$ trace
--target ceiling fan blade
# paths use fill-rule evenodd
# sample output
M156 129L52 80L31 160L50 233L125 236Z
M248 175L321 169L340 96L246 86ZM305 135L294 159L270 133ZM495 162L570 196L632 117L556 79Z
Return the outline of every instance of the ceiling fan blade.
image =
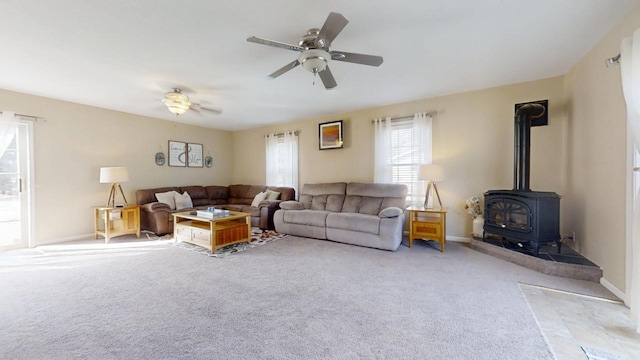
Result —
M324 70L319 72L318 74L320 77L326 89L331 89L336 88L337 84L328 66Z
M222 109L217 108L213 108L205 107L197 103L191 103L190 109L195 111L199 113L203 111L211 112L216 114L220 114L222 113Z
M299 62L297 59L292 62L284 66L278 70L268 76L269 79L273 79L283 74L301 64Z
M317 47L324 48L328 48L331 43L348 23L349 21L342 15L338 13L331 12L328 16L317 37L315 42Z
M304 51L305 49L299 46L295 45L288 44L271 40L264 39L253 36L248 38L247 37L247 41L259 44L281 48L289 50L298 51Z
M330 51L331 56L332 60L347 62L366 65L374 66L378 66L382 64L383 60L381 56L368 55L364 54L352 53L340 51Z

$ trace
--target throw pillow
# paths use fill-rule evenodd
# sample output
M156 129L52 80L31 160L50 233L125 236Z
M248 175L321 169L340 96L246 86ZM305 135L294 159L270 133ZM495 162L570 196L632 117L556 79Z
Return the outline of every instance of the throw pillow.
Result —
M279 197L280 196L280 192L273 191L271 190L267 190L266 193L266 200L277 200Z
M175 191L174 195L175 205L177 210L191 208L193 208L193 205L192 200L189 194L186 191L181 195Z
M156 193L155 196L158 201L166 204L169 205L169 206L171 210L175 210L176 206L174 198L174 193L177 193L174 191L167 191L169 192L161 193Z
M251 204L252 207L258 207L261 201L265 200L266 196L267 196L266 192L259 192L254 198Z

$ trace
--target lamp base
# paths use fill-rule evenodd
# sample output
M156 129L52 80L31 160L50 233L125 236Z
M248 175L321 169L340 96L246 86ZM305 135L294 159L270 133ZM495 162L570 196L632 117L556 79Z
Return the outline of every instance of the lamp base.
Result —
M432 207L428 206L430 195L432 191L434 191L439 205L439 208L442 208L442 205L438 190L435 182L429 180L425 197L424 208L435 208L435 201L433 201L434 203Z
M110 193L106 206L109 207L113 208L118 207L123 207L128 205L128 203L120 184L118 183L112 183ZM124 200L124 204L118 204L118 206L115 205L115 199L117 195L118 190L118 188Z

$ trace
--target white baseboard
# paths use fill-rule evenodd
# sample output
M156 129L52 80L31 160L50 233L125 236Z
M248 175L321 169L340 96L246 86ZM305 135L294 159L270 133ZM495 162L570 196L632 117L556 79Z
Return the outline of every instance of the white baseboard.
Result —
M460 242L464 243L468 243L470 242L470 238L465 237L451 236L447 236L446 239L447 241Z
M90 234L79 235L63 238L45 240L45 241L38 242L32 246L35 247L45 245L55 244L72 241L83 240L92 239L96 238L94 233L88 233Z
M629 300L627 296L627 294L620 290L608 281L603 277L600 280L600 284L603 285L603 286L617 297L622 300L628 307Z

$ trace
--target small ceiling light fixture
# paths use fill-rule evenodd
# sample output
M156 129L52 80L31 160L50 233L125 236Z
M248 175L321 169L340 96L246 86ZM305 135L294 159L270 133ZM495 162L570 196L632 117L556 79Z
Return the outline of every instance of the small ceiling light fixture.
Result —
M177 116L183 114L192 106L187 95L183 94L179 88L174 88L172 92L165 93L163 101L166 106L167 106L168 110Z
M326 70L328 60L331 59L331 55L327 51L315 49L311 49L305 51L299 56L298 61L303 67L314 74Z

